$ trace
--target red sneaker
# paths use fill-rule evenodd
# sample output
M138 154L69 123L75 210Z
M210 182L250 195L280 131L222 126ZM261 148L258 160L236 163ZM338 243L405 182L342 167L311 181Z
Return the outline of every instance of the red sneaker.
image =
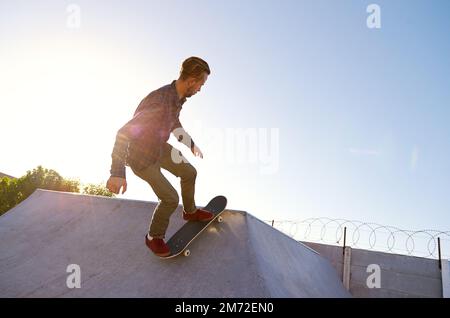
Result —
M193 213L187 213L183 211L183 219L189 221L209 221L213 219L214 218L214 214L208 211L200 209L198 209Z
M170 251L169 248L163 239L158 238L154 238L151 240L148 239L147 234L145 237L145 242L148 248L156 255L161 257L165 257L170 255Z

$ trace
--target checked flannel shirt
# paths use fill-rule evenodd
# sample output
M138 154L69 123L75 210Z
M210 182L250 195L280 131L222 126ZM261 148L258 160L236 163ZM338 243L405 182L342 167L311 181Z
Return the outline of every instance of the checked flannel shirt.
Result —
M111 176L126 178L125 167L127 165L137 170L141 170L158 161L161 155L162 147L168 140L172 131L177 139L191 149L195 146L192 139L183 128L179 120L179 115L186 98L180 100L175 87L175 80L170 84L162 87L152 92L141 101L134 114L133 118L118 130L112 154Z

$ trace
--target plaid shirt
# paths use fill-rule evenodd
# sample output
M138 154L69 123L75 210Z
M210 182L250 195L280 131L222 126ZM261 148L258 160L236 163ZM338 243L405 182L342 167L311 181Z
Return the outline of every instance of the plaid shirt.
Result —
M146 97L141 102L137 108L132 119L128 122L118 131L112 154L111 176L126 177L125 168L126 165L138 170L143 169L156 162L160 159L162 147L168 140L172 131L178 140L187 146L192 149L194 145L192 138L185 132L179 120L179 115L186 98L180 100L177 93L174 81L170 84L162 87L152 92Z

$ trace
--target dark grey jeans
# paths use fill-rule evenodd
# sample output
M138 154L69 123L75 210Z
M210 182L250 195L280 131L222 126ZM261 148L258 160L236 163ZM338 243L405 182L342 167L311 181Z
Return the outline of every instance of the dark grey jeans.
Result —
M147 182L151 187L159 199L159 202L154 211L152 219L150 223L149 230L150 236L158 238L164 238L169 222L170 216L178 206L179 202L179 197L177 192L174 188L161 172L161 168L165 169L181 179L181 192L184 210L189 213L194 211L196 208L194 197L195 193L195 184L197 172L195 168L182 156L181 152L171 146L167 142L163 147L162 155L160 161L140 171L136 171L132 168L133 172L139 177ZM176 152L177 159L184 159L180 162L172 160L172 151Z

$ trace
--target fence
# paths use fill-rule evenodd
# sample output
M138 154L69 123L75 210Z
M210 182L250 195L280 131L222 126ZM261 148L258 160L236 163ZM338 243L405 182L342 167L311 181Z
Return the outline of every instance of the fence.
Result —
M354 248L358 248L392 253L431 258L450 258L450 231L426 230L404 230L393 226L389 226L352 220L323 218L311 218L299 221L266 220L266 222L295 239L301 241L307 241L335 245L344 245L344 228L346 233L345 240L345 245Z

